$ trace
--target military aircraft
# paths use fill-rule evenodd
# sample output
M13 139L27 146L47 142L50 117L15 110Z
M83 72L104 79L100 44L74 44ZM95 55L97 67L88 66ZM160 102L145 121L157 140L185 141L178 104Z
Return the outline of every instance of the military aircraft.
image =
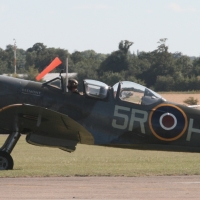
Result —
M100 81L88 79L83 80L83 90L81 94L77 94L66 90L65 78L60 73L60 76L44 83L3 76L0 76L0 133L7 133L8 137L0 150L0 170L13 169L14 162L10 154L14 148L22 134L26 134L26 141L31 144L36 145L59 148L68 152L74 152L78 143L92 145L98 145L127 148L140 149L186 151L200 151L200 110L199 110L167 101L155 92L139 84L128 81L122 81L117 83L112 87Z

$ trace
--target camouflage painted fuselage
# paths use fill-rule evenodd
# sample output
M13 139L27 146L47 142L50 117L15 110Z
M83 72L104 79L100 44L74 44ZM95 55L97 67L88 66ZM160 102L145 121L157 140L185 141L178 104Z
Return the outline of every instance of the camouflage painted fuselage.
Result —
M64 141L60 146L59 141L63 139L71 142L65 146L71 148L78 143L112 146L130 148L138 148L167 150L196 151L200 151L200 112L199 110L180 105L161 99L155 103L148 105L143 105L121 100L114 92L112 87L108 89L107 98L103 99L92 98L84 92L80 95L69 92L64 92L62 88L55 87L50 84L44 84L37 82L29 81L10 77L0 76L0 123L1 133L9 133L13 131L12 125L16 115L19 116L19 123L20 131L25 134L30 134L27 140L31 143L35 144L60 147L65 147ZM53 140L59 139L55 146ZM47 138L52 138L46 143ZM60 117L63 125L59 120ZM35 121L35 126L32 121ZM33 107L26 106L30 105Z

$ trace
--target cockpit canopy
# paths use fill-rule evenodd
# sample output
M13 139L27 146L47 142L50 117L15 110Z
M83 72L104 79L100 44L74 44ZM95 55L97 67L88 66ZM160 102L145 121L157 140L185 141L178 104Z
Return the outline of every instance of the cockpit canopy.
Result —
M149 105L157 102L161 100L161 99L164 100L160 95L153 91L139 84L133 82L127 81L122 81L124 82L117 83L113 86L114 94L115 95L117 94L117 90L120 83L121 87L119 94L119 97L121 100L131 102L137 104L145 105Z
M136 104L145 105L149 105L155 103L159 101L166 101L160 95L153 91L139 84L132 82L128 81L124 81L116 83L113 87L110 87L106 84L96 80L86 79L83 81L84 85L84 91L86 96L90 97L104 100L107 99L109 90L113 90L113 92L114 98L118 98L124 101L130 102ZM45 83L44 84L64 91L63 81L61 77L59 77Z
M87 96L100 99L105 99L107 97L108 91L109 86L102 82L94 80L86 79L84 81L85 92Z
M113 91L114 97L115 99L117 94L118 96L119 95L119 99L123 101L127 101L135 104L148 105L155 103L161 100L166 101L160 95L153 91L139 84L132 82L128 81L125 81L117 83L113 86ZM110 87L104 83L99 81L87 79L84 80L85 93L87 96L100 99L106 99L108 94L108 91ZM120 90L119 94L117 92L119 84L120 84Z

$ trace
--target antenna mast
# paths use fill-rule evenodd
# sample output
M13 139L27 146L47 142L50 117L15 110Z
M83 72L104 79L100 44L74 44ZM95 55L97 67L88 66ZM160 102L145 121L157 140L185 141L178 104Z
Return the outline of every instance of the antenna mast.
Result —
M16 47L17 49L16 44L16 40L14 39L13 38L14 42L14 75L16 75Z
M65 87L67 93L68 91L68 87L67 89L68 81L68 57L66 57L66 86Z

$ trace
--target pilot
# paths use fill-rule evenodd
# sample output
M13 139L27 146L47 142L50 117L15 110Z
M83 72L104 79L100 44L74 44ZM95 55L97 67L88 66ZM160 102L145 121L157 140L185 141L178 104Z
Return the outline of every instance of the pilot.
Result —
M78 81L75 79L69 79L67 88L69 88L67 89L73 93L77 94L81 94L78 92L77 86L78 88Z

